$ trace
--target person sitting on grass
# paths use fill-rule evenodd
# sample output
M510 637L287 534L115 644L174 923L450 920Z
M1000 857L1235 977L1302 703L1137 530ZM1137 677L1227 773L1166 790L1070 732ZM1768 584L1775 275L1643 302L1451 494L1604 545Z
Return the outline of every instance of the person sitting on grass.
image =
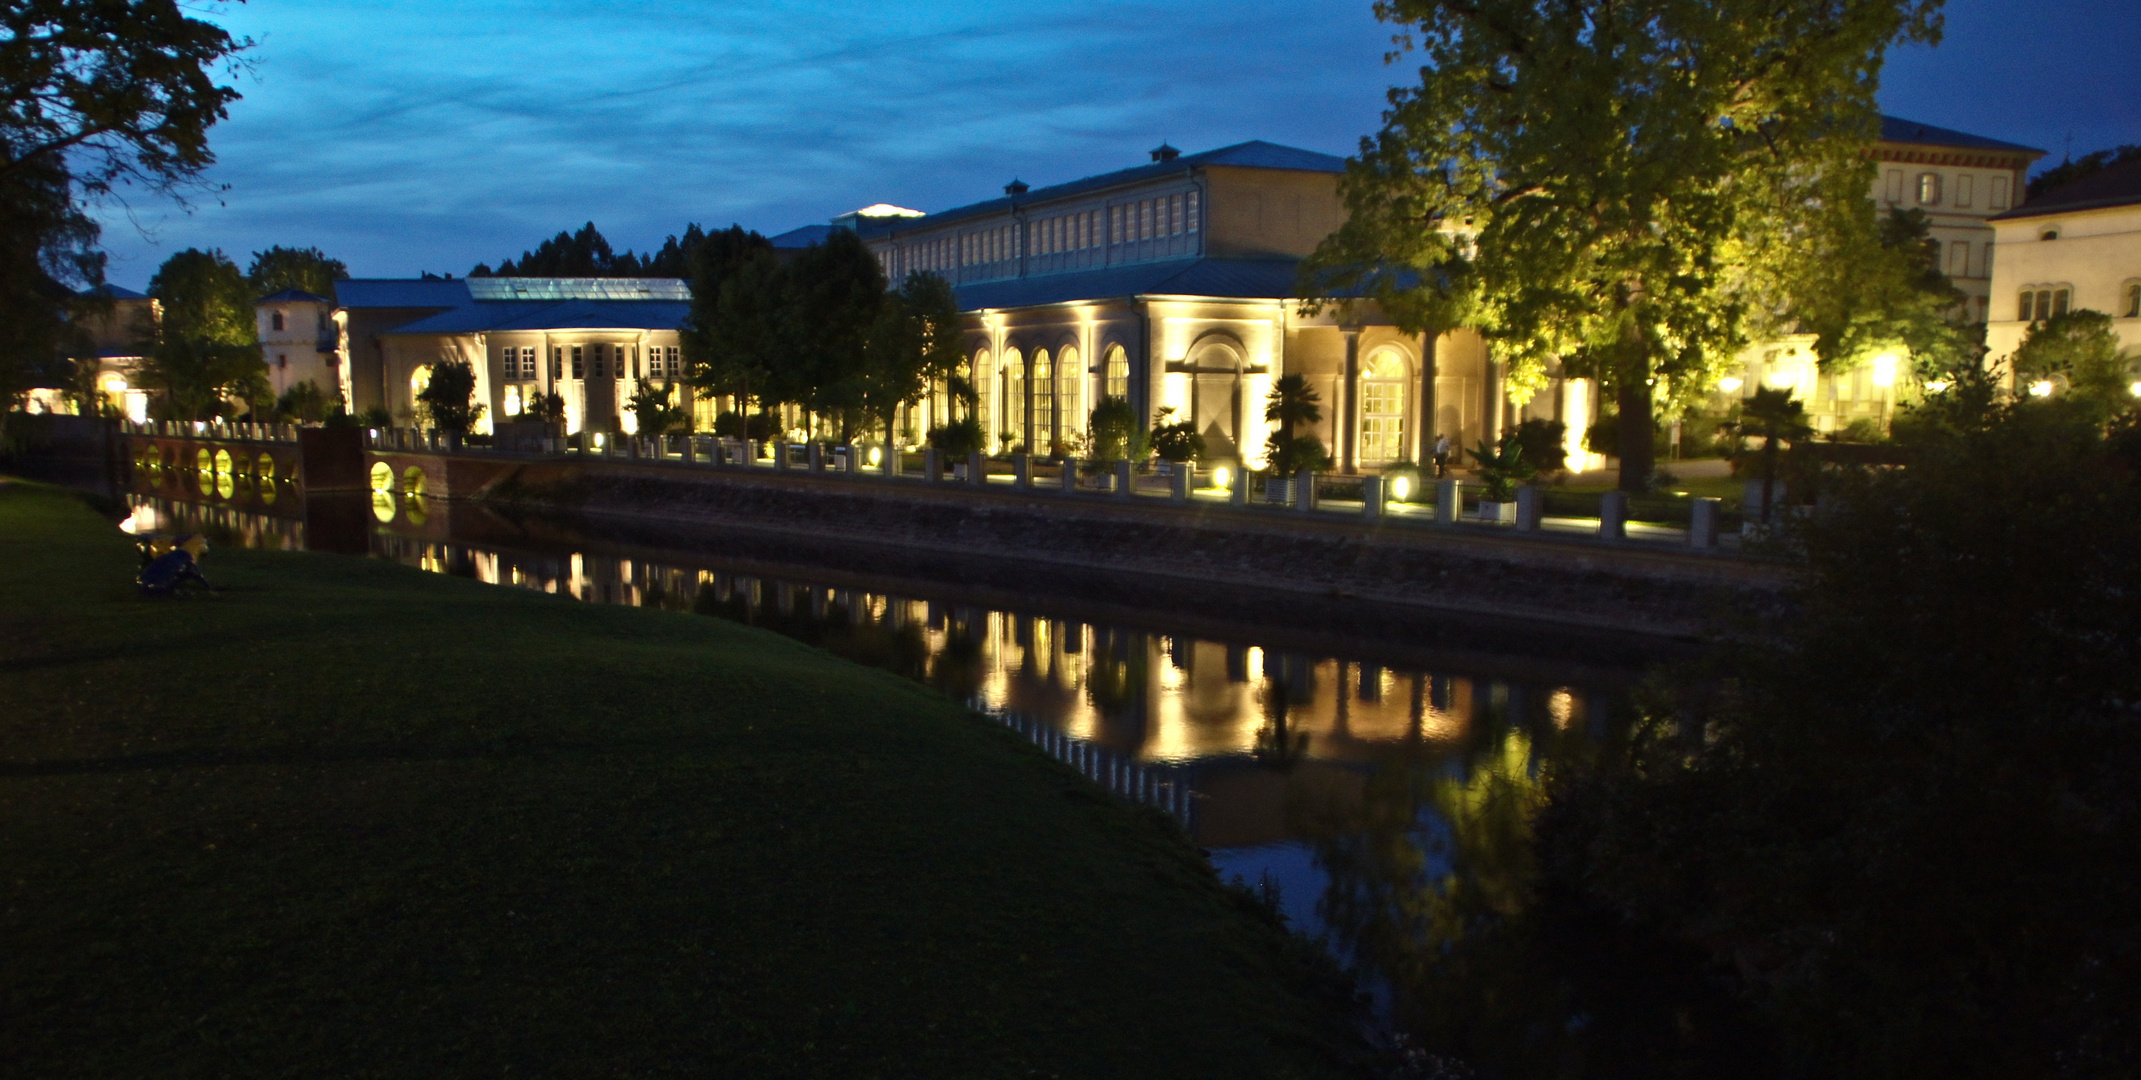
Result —
M197 583L202 589L213 591L213 587L200 572L198 564L207 549L206 539L198 533L190 536L167 552L149 559L137 577L137 584L144 596L184 595L180 590L189 582ZM152 548L144 546L144 555L150 554Z

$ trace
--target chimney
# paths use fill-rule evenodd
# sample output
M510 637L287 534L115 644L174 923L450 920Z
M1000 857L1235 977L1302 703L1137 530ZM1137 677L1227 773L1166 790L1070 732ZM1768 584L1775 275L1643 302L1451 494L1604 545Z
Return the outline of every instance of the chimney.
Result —
M1165 162L1174 160L1180 155L1180 151L1163 141L1161 145L1150 152L1152 162Z
M1015 178L1014 180L1004 186L1005 194L1014 196L1023 194L1030 190L1029 186L1022 181Z

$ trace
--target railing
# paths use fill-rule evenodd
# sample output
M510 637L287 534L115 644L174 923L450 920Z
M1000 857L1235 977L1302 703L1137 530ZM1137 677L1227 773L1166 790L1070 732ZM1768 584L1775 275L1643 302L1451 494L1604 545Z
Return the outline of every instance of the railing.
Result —
M222 441L291 443L298 442L298 425L243 422L206 421L154 421L138 422L122 419L120 429L123 434L142 437L183 438Z
M970 707L1005 724L1045 752L1121 798L1162 810L1177 819L1186 831L1191 831L1196 813L1195 797L1189 770L1175 766L1141 762L1070 735L1039 718L1019 712L994 708L977 698L969 701Z
M1148 472L1123 461L1039 460L1022 453L994 459L977 453L954 458L931 448L906 454L888 448L736 439L702 434L649 437L601 434L549 435L505 445L467 444L450 451L451 440L435 430L388 428L368 431L366 448L381 452L462 453L521 457L557 455L791 474L975 487L1048 496L1098 497L1298 516L1319 520L1348 515L1391 527L1444 527L1566 541L1579 538L1651 548L1678 547L1706 553L1738 547L1739 518L1717 499L1576 492L1533 486L1519 487L1505 503L1485 502L1483 486L1454 479L1396 481L1381 475L1349 476L1306 471L1291 476L1222 467L1207 473L1188 463L1157 462Z

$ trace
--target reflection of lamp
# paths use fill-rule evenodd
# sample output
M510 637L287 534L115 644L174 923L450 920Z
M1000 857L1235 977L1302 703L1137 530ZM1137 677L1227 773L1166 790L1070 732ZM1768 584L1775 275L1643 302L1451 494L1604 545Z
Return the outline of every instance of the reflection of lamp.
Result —
M1410 476L1401 474L1393 478L1391 484L1391 494L1393 499L1400 502L1408 501L1411 493L1412 481Z
M1876 385L1886 387L1894 384L1898 357L1893 353L1885 352L1875 356L1873 360L1872 382Z
M2051 380L2045 379L2031 383L2028 389L2029 395L2037 397L2048 397L2053 393L2054 385Z
M1741 378L1734 376L1728 376L1720 380L1719 385L1720 389L1728 393L1736 392L1740 390L1744 384Z

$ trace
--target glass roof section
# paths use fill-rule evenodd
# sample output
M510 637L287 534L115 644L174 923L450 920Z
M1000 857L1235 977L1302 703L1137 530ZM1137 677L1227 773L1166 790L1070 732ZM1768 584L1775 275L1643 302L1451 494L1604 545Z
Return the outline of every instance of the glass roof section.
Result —
M691 296L687 283L681 278L571 278L473 277L464 279L472 298L477 301L548 300L689 301Z

